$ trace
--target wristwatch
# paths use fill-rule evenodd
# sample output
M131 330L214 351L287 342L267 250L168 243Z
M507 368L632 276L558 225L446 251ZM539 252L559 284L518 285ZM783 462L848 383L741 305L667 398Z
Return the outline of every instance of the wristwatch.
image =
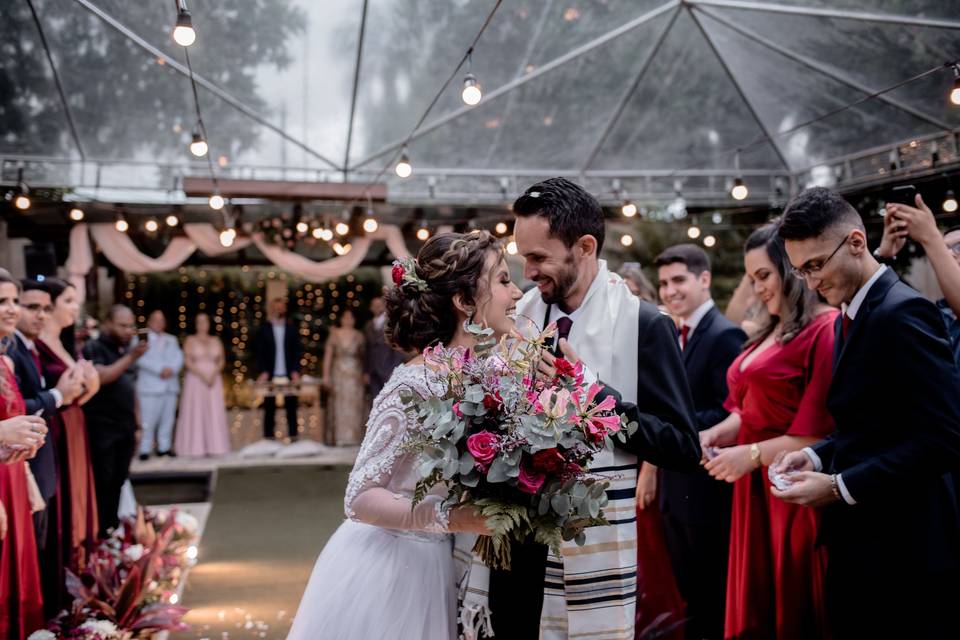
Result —
M761 451L758 443L754 443L750 445L749 452L751 459L758 468L762 466L761 455Z
M896 257L894 256L889 257L880 255L879 252L879 247L876 247L872 253L873 257L883 264L890 265L894 264Z

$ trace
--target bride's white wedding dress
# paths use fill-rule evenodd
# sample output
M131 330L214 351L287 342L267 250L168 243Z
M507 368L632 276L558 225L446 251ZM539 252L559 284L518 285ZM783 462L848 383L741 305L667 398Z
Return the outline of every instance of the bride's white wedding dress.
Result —
M447 533L447 515L441 507L442 496L429 495L411 511L411 500L416 483L415 454L401 450L410 425L400 399L400 389L410 387L424 395L429 394L429 370L422 365L399 365L373 404L362 446L349 479L345 497L346 520L331 537L317 560L287 640L450 640L456 637L457 595L452 536Z

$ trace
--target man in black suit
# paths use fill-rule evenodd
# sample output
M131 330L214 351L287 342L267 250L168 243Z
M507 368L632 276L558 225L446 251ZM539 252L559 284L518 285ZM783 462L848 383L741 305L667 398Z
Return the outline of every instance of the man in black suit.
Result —
M287 378L295 383L300 379L302 348L297 327L287 320L287 299L278 295L269 302L268 322L259 327L253 341L258 381L264 382L275 378ZM264 416L263 420L264 438L275 439L275 422L276 400L272 394L264 399ZM298 403L297 395L284 396L284 406L286 411L289 437L295 439L298 433L297 415Z
M364 356L364 380L371 398L375 398L391 375L396 366L406 361L404 355L391 347L385 340L384 330L386 319L386 308L383 296L377 296L371 300L370 307L372 318L366 324L364 328L365 345Z
M834 376L826 404L837 425L834 434L814 446L788 455L774 471L789 472L790 486L773 494L790 502L824 508L820 538L828 548L827 609L835 638L894 637L951 637L956 626L953 610L960 595L960 516L949 472L960 468L960 377L939 310L871 256L860 216L844 199L826 188L804 190L787 208L780 231L795 272L831 304L843 307L837 323Z
M54 307L49 292L37 280L23 280L20 301L21 314L17 326L12 347L8 353L14 364L14 370L18 385L25 402L27 414L35 414L40 411L48 423L61 406L72 402L82 394L82 376L76 366L64 373L54 388L47 388L35 343ZM45 604L49 601L53 610L47 613L55 614L63 576L56 575L57 562L50 561L56 552L58 522L55 517L58 512L58 460L55 442L55 434L51 432L35 456L28 461L47 508L34 514L35 533L39 553Z
M669 553L680 593L686 603L686 638L723 638L727 565L732 501L732 484L715 481L701 468L691 474L663 469L660 473L659 501ZM660 298L674 318L681 318L679 342L696 412L697 431L711 428L729 415L723 406L728 394L726 379L727 369L739 353L746 338L745 333L720 312L711 298L711 273L708 255L694 244L680 244L667 249L656 258ZM656 485L645 490L645 478L656 480L656 475L647 473L646 462L640 476L639 502L642 509L656 496Z

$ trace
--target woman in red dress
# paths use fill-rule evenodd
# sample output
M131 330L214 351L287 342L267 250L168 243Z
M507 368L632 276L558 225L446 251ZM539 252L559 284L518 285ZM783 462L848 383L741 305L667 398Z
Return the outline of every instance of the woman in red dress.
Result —
M46 428L41 418L24 416L25 405L16 383L11 364L6 356L0 356L0 460L0 532L3 536L0 542L0 638L21 640L44 626L43 608L38 558L28 487L28 468L25 460L34 454L42 443ZM0 340L7 340L14 332L19 315L19 285L6 274L0 273Z
M59 471L62 538L59 543L65 565L77 574L84 569L87 554L96 543L98 531L97 509L92 469L84 415L80 406L99 390L99 376L92 364L82 360L85 393L71 405L62 407L53 419L61 423L51 431L60 435L56 444L61 464ZM80 302L75 288L63 280L48 278L45 282L54 304L54 310L37 342L43 372L48 385L56 385L63 373L77 363L71 348L73 341L73 328L80 310Z
M815 546L819 512L772 498L766 469L781 452L798 450L828 435L835 428L825 405L831 380L836 310L826 306L794 276L775 225L767 225L752 234L745 245L745 269L758 298L765 303L771 317L769 324L751 339L728 370L728 418L700 434L708 472L719 481L735 482L726 599L725 638L799 639L828 637L822 586L827 561L823 550Z

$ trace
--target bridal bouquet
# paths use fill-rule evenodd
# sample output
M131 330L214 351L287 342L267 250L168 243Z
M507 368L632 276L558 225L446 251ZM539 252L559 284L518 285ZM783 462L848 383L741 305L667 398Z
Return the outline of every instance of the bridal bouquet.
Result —
M553 326L531 339L516 333L497 342L491 338L492 330L471 324L469 331L479 338L474 351L440 346L424 350L426 365L436 373L435 392L427 397L409 388L401 392L401 399L419 427L406 445L418 453L416 504L437 484L447 487L447 504L472 505L484 518L493 535L479 537L475 550L491 568L509 568L509 541L531 537L559 553L562 540L584 543L583 527L606 524L603 514L609 481L588 473L587 468L597 453L613 445L611 438L626 439L638 426L615 414L613 397L598 403L596 397L602 385L584 385L582 366L560 358L556 362L557 376L546 382L535 375L543 347L556 330Z

